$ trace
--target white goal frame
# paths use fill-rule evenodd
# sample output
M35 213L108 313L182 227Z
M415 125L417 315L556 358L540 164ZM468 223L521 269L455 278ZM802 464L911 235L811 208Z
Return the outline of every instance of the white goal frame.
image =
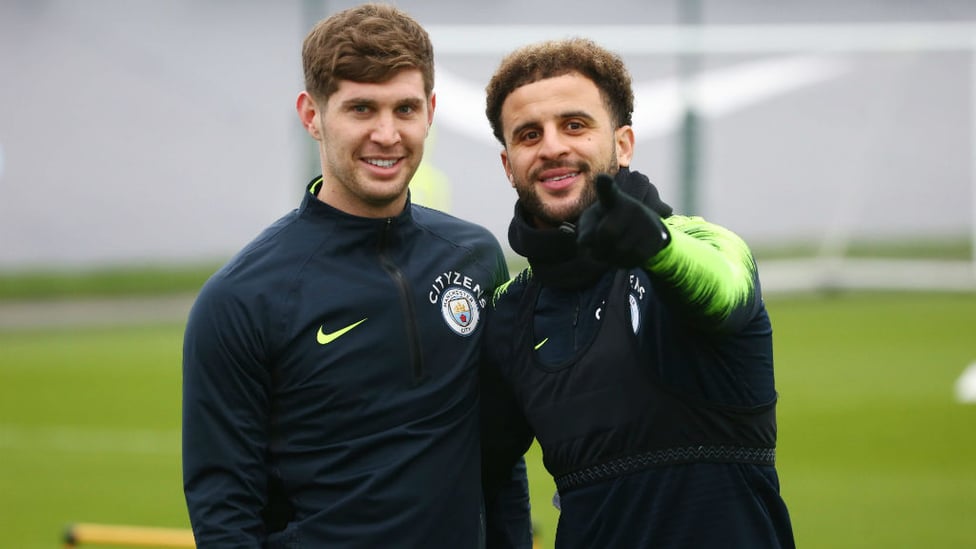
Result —
M799 291L857 289L893 290L976 291L976 23L930 23L905 23L714 25L431 25L427 27L439 54L502 55L522 45L540 40L585 36L620 54L748 54L753 53L934 52L960 51L970 53L971 136L972 142L969 161L971 216L969 239L970 255L969 260L865 259L843 257L848 243L842 235L832 235L815 256L798 259L765 260L760 265L765 291Z

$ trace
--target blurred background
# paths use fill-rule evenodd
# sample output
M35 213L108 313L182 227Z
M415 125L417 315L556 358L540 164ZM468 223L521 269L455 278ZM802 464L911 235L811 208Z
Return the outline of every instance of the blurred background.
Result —
M804 247L825 255L846 256L862 242L972 248L976 199L973 171L973 25L976 3L966 0L833 0L820 2L747 0L618 1L608 2L397 2L430 29L436 50L438 107L416 199L488 226L507 247L506 229L515 196L502 174L498 152L484 116L483 88L502 55L520 44L549 37L588 36L625 56L635 83L636 168L646 173L678 211L703 215L738 231L760 250ZM302 86L300 41L317 18L355 3L317 0L192 2L8 0L0 6L0 231L0 269L9 271L149 264L185 264L228 257L266 225L297 204L304 185L318 170L314 147L298 123L293 104Z
M395 3L428 27L435 46L437 107L424 165L411 188L416 201L483 224L508 248L506 232L515 195L500 169L499 150L484 116L484 86L502 56L521 44L549 38L587 36L624 56L636 87L634 168L647 174L677 211L706 217L740 232L755 248L777 334L777 366L781 393L781 475L802 547L912 547L917 539L952 548L976 544L959 519L976 512L972 396L964 373L976 357L972 334L976 319L976 2L969 0L731 0L493 1L401 0ZM186 527L179 477L179 370L182 321L196 289L215 268L271 222L297 205L306 182L319 172L315 147L298 122L293 103L302 86L300 42L317 19L358 3L326 0L169 0L6 0L0 4L0 518L14 547L56 546L61 525L82 520ZM548 545L554 520L544 470L535 469L541 534ZM876 523L924 511L932 514L885 531Z

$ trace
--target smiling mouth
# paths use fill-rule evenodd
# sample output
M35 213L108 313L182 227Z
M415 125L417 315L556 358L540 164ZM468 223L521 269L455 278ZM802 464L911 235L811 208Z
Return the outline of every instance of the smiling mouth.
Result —
M574 172L565 174L558 176L544 179L540 179L542 183L552 183L562 181L568 179L574 178L578 176L580 172Z
M392 167L398 163L399 159L364 159L365 162L371 165L382 168L388 168Z
M535 181L544 186L554 189L560 189L565 187L571 185L576 178L584 177L588 172L588 166L582 162L552 162L550 163L545 163L537 168L530 174Z

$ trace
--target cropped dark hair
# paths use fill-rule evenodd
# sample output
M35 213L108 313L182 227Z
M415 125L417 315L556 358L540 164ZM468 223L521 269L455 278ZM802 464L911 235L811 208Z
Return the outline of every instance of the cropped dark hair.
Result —
M342 80L366 83L381 83L393 78L400 70L417 68L422 74L426 96L431 97L434 81L434 63L432 43L426 30L409 15L390 5L375 3L369 3L344 10L318 22L303 41L302 56L306 91L315 98L325 100L335 92Z
M621 58L590 40L581 38L547 41L522 47L512 52L503 59L486 88L486 114L494 135L500 143L505 144L501 119L502 106L506 98L517 88L540 80L574 73L578 73L594 82L601 94L615 127L631 125L634 99L630 75Z

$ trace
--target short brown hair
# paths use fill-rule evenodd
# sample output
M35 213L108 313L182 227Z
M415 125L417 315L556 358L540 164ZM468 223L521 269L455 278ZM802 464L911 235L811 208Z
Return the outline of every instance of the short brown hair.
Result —
M419 69L422 74L426 96L431 97L434 81L434 66L433 49L428 33L417 21L393 6L379 3L368 3L336 13L318 22L303 41L302 56L306 91L317 99L326 100L336 91L341 80L368 83L381 83L390 79L403 69Z
M507 55L502 61L486 88L486 114L495 136L501 144L505 145L501 120L502 105L507 97L517 88L541 80L573 73L578 73L593 81L598 88L616 127L631 125L634 99L630 74L619 56L599 46L591 40L580 38L547 41L522 47Z

